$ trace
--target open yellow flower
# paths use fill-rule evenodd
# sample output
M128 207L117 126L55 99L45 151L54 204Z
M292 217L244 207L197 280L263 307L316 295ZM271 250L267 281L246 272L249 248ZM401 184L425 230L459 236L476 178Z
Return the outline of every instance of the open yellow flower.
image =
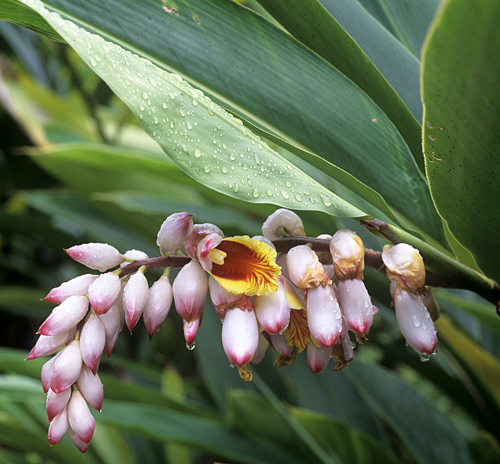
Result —
M220 239L208 237L199 244L198 257L204 269L212 275L224 289L234 294L242 294L250 296L259 295L264 295L276 292L278 288L277 278L282 271L275 261L276 251L268 244L251 238L247 236L236 236L230 238Z

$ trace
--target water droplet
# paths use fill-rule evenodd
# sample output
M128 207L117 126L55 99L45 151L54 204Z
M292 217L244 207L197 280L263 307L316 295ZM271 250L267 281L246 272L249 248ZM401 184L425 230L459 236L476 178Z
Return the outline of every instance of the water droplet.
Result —
M201 151L199 149L195 149L193 153L194 153L194 155L196 158L200 158L202 155Z
M259 196L259 190L257 189L253 189L252 194L254 198L258 198Z
M426 124L429 129L433 129L435 128L431 123L427 122L426 123Z
M320 193L320 196L323 203L326 207L330 207L332 205L332 201L327 195Z
M192 126L191 122L188 121L186 124L186 126L190 131L193 127L193 124Z
M232 152L229 156L230 160L234 161L236 159L236 155L233 153Z
M266 192L267 195L271 197L273 196L273 191L271 189L267 189Z
M285 180L285 185L286 187L291 188L292 184L291 182L287 180L286 182Z
M186 348L191 351L195 349L195 344L194 342L191 344L186 344Z
M182 109L180 109L179 112L181 117L184 117L186 114L184 110Z
M148 99L148 94L147 92L143 92L142 95L143 99L146 99L144 100Z
M436 140L434 139L436 138L432 135L429 135L428 138L432 141Z
M210 167L207 165L204 166L204 171L207 173L211 172L210 171Z
M413 318L412 317L414 327L418 328L419 326L420 328L421 323L420 319L418 315L414 315Z
M302 196L299 194L295 194L294 196L296 200L300 202L301 200L302 202Z
M429 355L420 355L420 360L421 362L425 362L429 361L430 357Z
M168 94L171 100L174 100L176 98L176 94L172 92L168 92L170 93Z
M288 192L284 191L285 190L280 190L280 192L282 196L284 199L288 199L289 197L289 196Z
M225 173L229 172L228 171L227 167L223 166L221 169L221 172L225 174Z
M167 106L167 102L166 104L164 101L162 105L164 109L166 109L168 105Z
M159 122L159 121L158 117L154 116L153 120L154 124L158 124Z

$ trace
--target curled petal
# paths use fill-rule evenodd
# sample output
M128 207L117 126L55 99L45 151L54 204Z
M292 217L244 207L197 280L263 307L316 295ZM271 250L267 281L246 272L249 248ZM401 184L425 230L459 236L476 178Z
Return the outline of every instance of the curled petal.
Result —
M275 263L276 251L266 243L254 240L247 236L237 236L231 238L223 239L217 247L209 250L209 257L212 263L211 270L207 269L223 288L232 293L250 296L273 293L278 290L277 278L281 272L280 267Z
M50 423L66 406L71 396L71 389L67 389L60 393L55 393L50 388L47 393L46 406L47 414Z
M48 440L52 446L60 442L68 430L69 425L68 420L67 408L66 407L61 411L54 417L50 424L48 432Z
M192 215L186 212L182 212L180 213L175 213L169 216L162 224L157 236L157 244L159 247L162 254L170 252L173 252L182 246L187 237L192 233L194 226L193 227Z
M111 272L100 275L89 287L89 291L88 293L90 302L94 311L98 314L103 314L108 311L119 295L121 290L121 284L120 279L117 274Z
M399 285L395 285L393 296L394 303L398 324L407 344L411 347L418 353L425 356L433 353L437 344L437 333L431 317L420 296L413 295L400 288Z
M47 336L58 335L68 331L77 325L87 313L89 301L86 296L71 296L63 301L62 303L54 308L51 313L39 328L38 333Z
M330 242L330 249L333 260L335 270L335 274L338 282L347 279L363 279L364 261L364 246L362 240L352 231L343 229L337 231L332 238Z
M328 348L318 347L313 344L309 342L307 345L307 359L310 370L314 373L319 373L323 372L326 368L332 356L332 349Z
M73 330L69 330L60 334L51 336L40 335L35 345L29 354L26 360L31 360L43 356L49 355L54 353L64 346L66 343L73 339L74 335L74 328Z
M257 350L259 343L259 332L257 320L254 311L241 310L240 308L234 308L226 311L222 329L222 341L224 350L230 362L238 366L242 366L250 362L253 358Z
M338 281L337 285L339 302L347 322L348 328L354 332L360 334L367 334L373 322L373 306L369 295L363 281L354 279L352 280Z
M290 279L294 284L300 288L305 289L314 288L324 284L329 281L316 253L309 247L305 245L300 245L290 249L287 255L287 267Z
M79 377L83 363L80 348L80 344L78 340L74 340L58 354L55 360L52 374L50 378L50 387L54 392L59 393L71 386Z
M342 331L342 314L335 293L335 291L331 285L323 286L307 290L307 320L310 332L315 341L322 347L331 347L336 344Z
M75 390L72 394L68 406L68 421L71 428L83 442L89 444L95 428L95 420L90 411L85 400L79 391Z
M44 299L44 301L48 301L59 304L71 296L83 296L87 295L89 286L99 275L88 274L78 276L70 280L51 290L48 295Z
M211 233L202 238L199 243L197 247L197 258L205 271L209 272L212 271L213 263L214 258L218 264L222 264L226 255L223 253L216 253L217 250L214 250L221 242L223 240L223 236L217 233Z
M382 253L382 259L386 267L387 276L391 280L396 280L400 287L413 294L425 294L425 268L423 260L418 250L405 243L401 243L384 249Z
M96 410L101 411L104 396L103 385L98 374L93 374L87 366L83 366L81 373L77 381L77 387L84 399Z
M88 243L68 248L70 249L65 250L70 257L92 269L98 270L103 272L122 263L124 261L124 257L119 253L117 249L110 245L101 243Z
M95 376L99 362L99 361L105 345L105 330L103 325L97 315L92 312L82 328L80 339L80 348L83 361L89 368Z
M306 236L301 219L296 213L286 209L278 209L267 218L262 227L263 235L270 240L274 240L283 236L284 234L296 236Z
M149 290L146 305L143 314L144 322L149 334L150 340L159 330L161 325L166 318L170 310L173 299L173 293L172 286L167 275L164 275L155 282Z
M135 327L143 312L147 300L149 287L147 279L142 272L137 272L131 276L124 288L123 293L123 304L125 312L125 318L126 324L130 331Z
M206 223L204 224L198 224L194 225L193 230L189 236L185 239L184 246L186 251L189 256L194 259L198 259L197 254L198 245L200 242L206 235L214 233L224 237L224 235L220 228L219 228L213 224Z
M284 331L288 325L290 320L290 306L288 302L287 295L285 288L285 280L281 275L278 279L278 289L276 293L260 296L255 296L254 302L255 312L258 320L263 329L270 334L280 333Z

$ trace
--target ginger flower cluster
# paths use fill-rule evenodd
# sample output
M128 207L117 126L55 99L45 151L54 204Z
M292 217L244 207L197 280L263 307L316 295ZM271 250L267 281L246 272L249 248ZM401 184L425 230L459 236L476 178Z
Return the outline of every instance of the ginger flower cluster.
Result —
M192 215L186 212L172 214L162 224L157 236L161 258L150 258L142 251L130 250L122 254L110 244L89 243L72 247L66 251L71 258L98 272L81 275L51 290L44 300L57 304L38 330L39 337L27 360L55 354L42 368L42 385L47 397L47 411L49 422L48 441L57 444L67 434L81 452L86 452L94 432L95 420L90 408L100 411L103 400L103 387L98 374L99 361L103 350L110 357L124 324L132 331L142 318L151 338L158 332L173 303L182 323L186 346L192 350L202 319L208 293L222 324L221 336L223 348L231 365L237 367L241 377L248 382L253 378L247 364L259 364L270 345L278 354L275 363L280 367L292 364L298 353L306 350L309 367L314 374L324 371L332 358L336 361L336 370L346 366L354 357L352 333L359 344L366 341L376 312L363 281L365 250L362 240L351 230L339 230L332 236L326 235L317 237L329 246L315 252L306 234L300 217L288 210L279 209L266 220L262 228L263 235L226 237L215 224L193 224ZM407 344L424 357L434 353L437 338L433 320L436 316L432 297L425 287L425 269L419 252L405 243L385 248L381 256L390 280L397 320ZM152 267L165 268L163 275L150 285L144 273ZM282 247L284 237L299 239L297 246ZM171 267L181 267L172 285L169 275Z

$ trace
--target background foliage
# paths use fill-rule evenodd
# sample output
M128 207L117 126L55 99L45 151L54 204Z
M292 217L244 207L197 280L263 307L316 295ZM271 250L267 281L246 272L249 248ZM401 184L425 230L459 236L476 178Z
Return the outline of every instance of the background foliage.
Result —
M499 3L476 0L451 0L442 5L436 0L270 0L248 1L243 5L227 0L189 0L163 4L159 1L4 0L0 7L0 35L0 197L0 371L0 462L36 462L145 462L340 463L495 463L500 457L500 323L491 303L466 290L436 290L443 314L438 322L439 354L425 364L403 343L390 308L389 280L372 270L366 270L367 286L379 311L368 344L356 348L356 358L344 371L312 375L302 357L291 367L277 371L270 349L250 385L243 384L222 351L219 322L209 302L195 351L184 350L180 318L173 312L151 344L144 327L137 327L132 336L123 332L111 361L101 360L106 399L89 452L83 456L66 440L51 448L46 440L47 423L39 375L43 360L22 362L35 340L35 332L52 307L39 300L53 287L84 271L68 259L61 249L88 241L110 242L122 251L135 247L156 256L155 235L164 217L176 211L191 211L196 222L214 222L228 234L257 234L264 219L279 205L299 211L310 236L346 227L356 230L368 247L380 250L385 242L358 225L357 220L373 216L397 227L396 234L425 242L439 265L446 256L459 277L463 272L458 260L478 271L484 285L500 277L495 258L499 251L497 207L500 196L495 159L499 128ZM442 267L445 281L450 268Z

